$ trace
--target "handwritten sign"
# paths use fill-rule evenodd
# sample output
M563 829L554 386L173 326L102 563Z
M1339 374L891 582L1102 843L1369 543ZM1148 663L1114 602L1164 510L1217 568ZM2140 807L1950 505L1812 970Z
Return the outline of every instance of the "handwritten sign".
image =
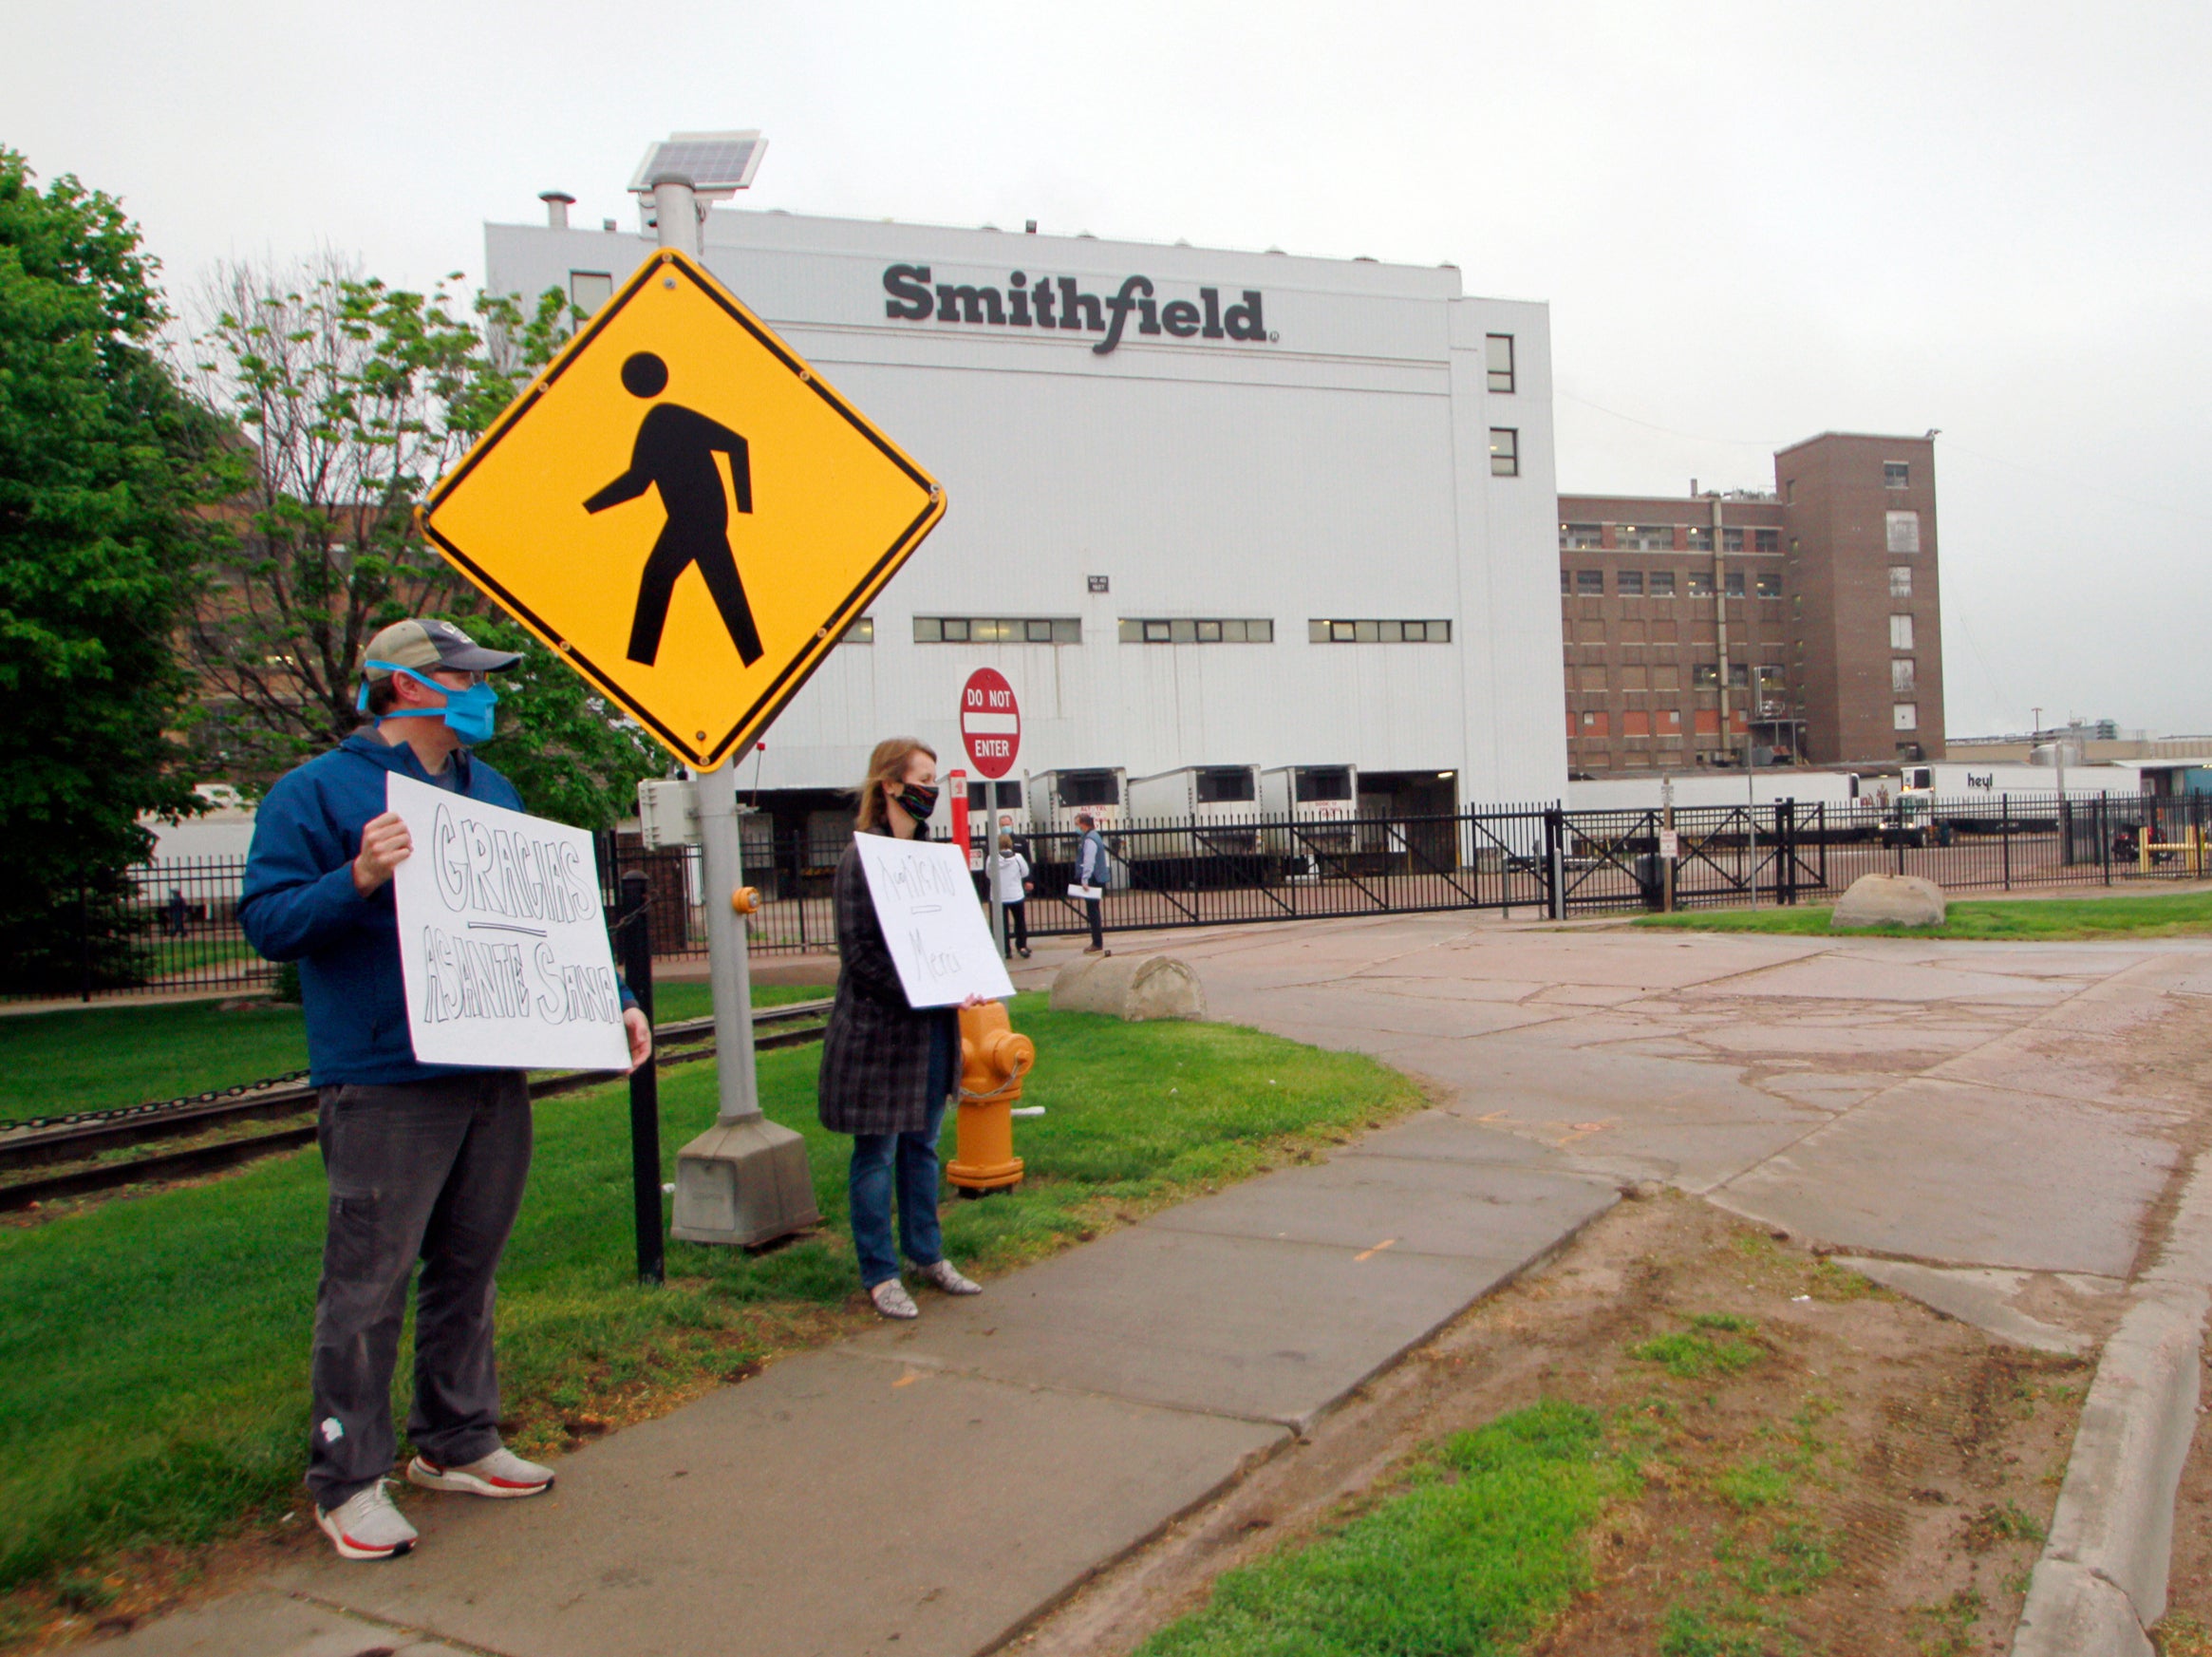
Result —
M994 1000L1011 997L1015 990L993 941L961 848L947 842L904 840L864 833L854 839L879 921L909 1003L916 1007L956 1005L971 994Z
M413 1052L422 1063L524 1068L625 1069L629 1062L619 990L605 926L590 834L393 775L388 778L387 806L406 822L414 849L393 876Z

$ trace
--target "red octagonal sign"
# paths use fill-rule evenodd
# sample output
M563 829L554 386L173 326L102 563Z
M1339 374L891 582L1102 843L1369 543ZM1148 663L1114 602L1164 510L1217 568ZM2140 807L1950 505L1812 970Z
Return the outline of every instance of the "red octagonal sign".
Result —
M986 779L1001 779L1013 767L1020 749L1021 724L1018 705L1012 687L1002 674L991 668L978 668L967 678L962 695L960 728L967 754L978 772Z

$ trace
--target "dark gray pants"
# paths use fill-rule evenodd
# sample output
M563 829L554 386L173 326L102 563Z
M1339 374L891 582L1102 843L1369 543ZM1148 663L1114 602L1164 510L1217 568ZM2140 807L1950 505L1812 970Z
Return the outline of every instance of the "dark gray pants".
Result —
M518 1071L491 1071L394 1086L337 1085L321 1088L318 1138L329 1182L328 1225L311 1353L312 1420L308 1484L320 1507L333 1508L392 1471L397 1445L389 1400L409 1283L418 1258L414 1401L407 1430L417 1449L441 1465L472 1462L499 1446L499 1399L494 1350L495 1271L521 1201L531 1158L533 1119L524 1076Z

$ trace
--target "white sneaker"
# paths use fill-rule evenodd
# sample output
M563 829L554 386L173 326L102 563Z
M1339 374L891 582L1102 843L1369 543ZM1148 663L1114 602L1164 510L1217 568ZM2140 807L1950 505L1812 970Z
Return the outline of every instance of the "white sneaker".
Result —
M462 1493L494 1498L514 1498L534 1496L552 1486L555 1477L551 1469L527 1460L502 1446L470 1464L446 1467L417 1454L406 1466L406 1477L410 1482L426 1489Z
M982 1286L962 1274L949 1260L942 1259L918 1270L922 1279L946 1293L955 1295L974 1295L982 1292Z
M876 1284L869 1291L872 1302L879 1314L887 1319L910 1320L919 1317L919 1309L899 1279L894 1277Z
M334 1509L315 1508L316 1524L329 1536L339 1555L349 1560L374 1560L394 1557L411 1551L419 1534L398 1511L384 1490L384 1480L379 1479Z

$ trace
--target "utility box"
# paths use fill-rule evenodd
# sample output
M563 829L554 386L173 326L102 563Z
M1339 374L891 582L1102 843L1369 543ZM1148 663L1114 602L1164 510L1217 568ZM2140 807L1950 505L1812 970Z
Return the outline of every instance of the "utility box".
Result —
M638 804L642 844L649 851L678 845L699 845L701 840L696 784L690 780L647 780L638 783Z

